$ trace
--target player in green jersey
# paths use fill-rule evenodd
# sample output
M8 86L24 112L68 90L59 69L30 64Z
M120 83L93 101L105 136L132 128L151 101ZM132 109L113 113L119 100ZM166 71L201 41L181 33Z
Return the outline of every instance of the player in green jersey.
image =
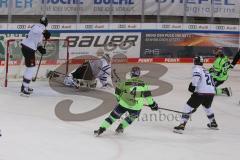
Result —
M117 105L107 118L102 122L99 129L94 131L94 135L98 136L108 129L111 125L125 113L128 112L128 116L124 119L123 119L119 125L116 130L116 133L122 133L126 127L127 127L137 118L138 118L141 111L144 106L146 99L146 104L154 111L158 110L158 106L157 104L153 99L150 91L147 84L145 84L145 82L139 78L140 76L140 68L135 66L131 70L130 74L131 78L125 81L121 82L118 83L116 88L115 89L115 93L118 103Z
M214 62L212 67L209 70L209 71L212 76L215 83L216 91L216 95L225 95L230 96L232 95L230 87L220 88L217 87L222 84L228 79L229 75L229 73L232 67L228 57L224 54L223 49L220 47L219 47L215 49L214 50L213 52L216 58Z

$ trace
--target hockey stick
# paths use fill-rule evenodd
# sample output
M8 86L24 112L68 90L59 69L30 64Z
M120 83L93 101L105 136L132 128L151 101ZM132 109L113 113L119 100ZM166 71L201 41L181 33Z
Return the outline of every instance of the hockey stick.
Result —
M112 71L113 75L117 78L116 79L114 82L116 83L121 81L121 80L117 73L116 74L116 69L113 69ZM113 76L112 77L113 79Z
M182 114L188 115L192 113L193 112L187 113L186 113L179 111L165 108L160 107L157 109L169 111Z
M35 82L37 78L38 74L41 64L42 58L43 58L43 54L41 54L40 60L38 66L35 76L35 77L32 78L32 81ZM43 48L45 49L47 43L47 39L44 44L44 47Z
M56 74L57 75L61 75L65 77L70 77L70 76L64 73L63 73L56 71L49 71L47 74L47 78L48 78L52 79L50 78L55 76L52 76Z

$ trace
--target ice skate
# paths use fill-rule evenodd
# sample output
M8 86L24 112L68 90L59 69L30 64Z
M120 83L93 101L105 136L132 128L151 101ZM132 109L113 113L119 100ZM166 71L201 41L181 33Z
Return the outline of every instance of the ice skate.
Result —
M122 124L120 124L115 131L117 133L115 134L120 134L124 132L124 130Z
M31 95L33 93L34 89L30 87L28 87L28 91Z
M223 94L229 96L229 97L232 96L232 92L230 87L225 87L227 88L223 88L222 91Z
M183 134L183 132L185 128L186 123L183 123L175 127L174 128L173 132L176 133Z
M102 127L101 126L98 130L94 130L94 135L97 136L101 135L106 129Z
M215 118L212 122L207 124L207 125L210 129L217 130L218 130L218 126L215 120Z
M29 88L27 88L22 85L21 88L20 95L24 97L29 97L31 93L29 92Z

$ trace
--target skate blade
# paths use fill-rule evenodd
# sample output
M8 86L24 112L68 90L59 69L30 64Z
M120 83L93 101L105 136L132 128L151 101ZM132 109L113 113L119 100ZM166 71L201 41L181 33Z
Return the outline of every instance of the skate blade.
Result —
M230 94L229 97L232 96L232 92L231 87L228 87L229 93Z
M115 131L115 135L119 135L123 134L123 132L119 132Z
M95 137L99 137L100 135L100 133L99 135L97 131L94 131L94 135Z
M20 96L25 97L30 97L30 95L27 95L21 92L20 91Z
M219 128L217 127L207 127L211 130L219 130Z
M179 134L183 134L183 131L182 130L178 130L174 129L173 132Z

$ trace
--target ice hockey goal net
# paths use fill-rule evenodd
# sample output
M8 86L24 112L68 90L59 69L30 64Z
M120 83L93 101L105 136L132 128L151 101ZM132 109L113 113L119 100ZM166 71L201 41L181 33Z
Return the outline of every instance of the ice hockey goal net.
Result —
M1 59L0 60L0 72L1 86L3 86L7 87L9 82L22 80L23 73L25 69L24 60L21 50L21 40L23 39L9 39L5 41L5 57ZM69 61L69 44L67 39L49 39L51 40L47 40L46 45L47 54L43 56L41 63L41 66L38 74L38 78L41 79L46 79L46 75L48 71L49 70L53 70L58 67L61 66L61 71L65 73L66 74L68 73ZM37 50L36 54L36 69L39 62L41 55Z

